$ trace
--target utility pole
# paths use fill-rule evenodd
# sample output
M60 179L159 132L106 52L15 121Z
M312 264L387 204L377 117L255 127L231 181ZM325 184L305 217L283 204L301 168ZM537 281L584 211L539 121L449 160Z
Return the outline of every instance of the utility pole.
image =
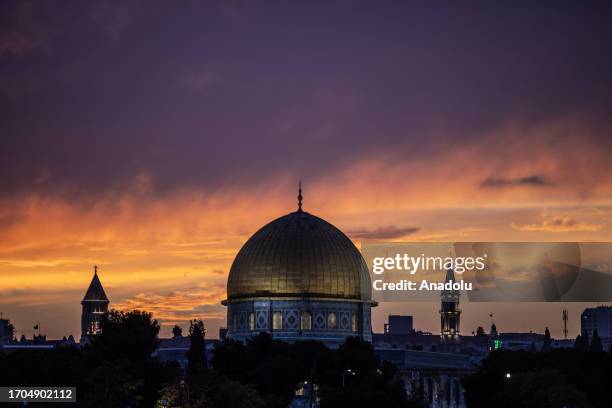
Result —
M567 339L568 331L567 327L568 317L568 312L565 308L562 313L563 319L563 328L564 338Z

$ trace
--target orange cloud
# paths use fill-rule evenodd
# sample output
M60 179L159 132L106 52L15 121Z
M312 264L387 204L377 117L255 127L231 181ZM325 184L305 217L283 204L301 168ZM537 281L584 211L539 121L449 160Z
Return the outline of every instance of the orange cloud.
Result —
M146 310L153 313L156 319L163 324L170 326L177 324L185 324L194 319L202 319L206 321L215 320L222 322L225 318L225 309L220 303L225 297L225 284L201 285L181 290L173 291L165 294L153 293L140 293L133 297L113 305L114 308L122 310Z
M50 302L61 301L47 293L56 293L65 304L74 304L77 316L80 300L89 282L93 264L100 265L100 276L114 307L150 309L163 322L171 324L199 317L213 320L212 330L223 324L224 309L217 303L224 297L225 278L235 255L246 239L265 223L296 208L296 177L288 172L252 185L231 185L214 190L193 186L162 193L157 191L154 176L144 171L91 198L72 200L70 194L60 190L52 194L32 194L0 198L0 306L42 306L31 294L44 287ZM577 145L561 137L569 129L580 129L574 122L548 124L536 129L505 128L462 145L449 144L412 154L409 149L373 153L320 178L304 180L304 209L331 221L357 240L374 236L384 239L403 239L428 241L548 239L547 233L564 233L563 240L592 240L609 241L612 237L609 225L612 203L612 167L605 151L587 139ZM498 180L494 188L482 188L483 180ZM540 183L529 175L538 175L547 183ZM78 332L78 327L68 327L63 332ZM542 208L550 208L551 214L541 215ZM518 133L532 137L513 138Z
M511 224L513 228L522 231L527 231L531 232L536 231L563 233L579 231L596 231L600 230L604 227L601 225L578 221L568 216L553 216L548 218L543 219L541 223L537 224L527 224L521 225L515 224Z

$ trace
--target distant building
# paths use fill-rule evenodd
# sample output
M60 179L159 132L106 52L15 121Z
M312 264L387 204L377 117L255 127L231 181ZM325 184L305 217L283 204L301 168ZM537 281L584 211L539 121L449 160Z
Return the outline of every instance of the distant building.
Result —
M405 391L409 396L417 398L423 406L432 407L442 407L465 408L466 404L463 396L464 390L460 380L462 376L475 372L477 367L477 359L465 354L433 352L402 349L395 349L375 348L375 352L381 361L386 361L395 365L398 369L398 376L403 382ZM439 342L438 336L428 336L434 338Z
M460 315L459 302L460 294L458 290L444 290L441 294L441 307L440 311L441 327L441 336L440 341L445 344L456 343L460 341ZM445 282L455 282L454 270L450 269L447 272Z
M603 339L612 338L612 306L599 306L595 308L588 308L583 311L581 315L581 333L588 333L588 338L592 340L595 329L597 330L599 336Z
M223 327L220 327L219 330L219 339L220 341L224 341L226 339L227 335L227 328Z
M575 344L575 340L573 339L553 339L551 345L553 349L559 348L568 349L574 348Z
M528 351L537 352L542 351L545 341L545 334L530 332L512 332L498 333L496 325L492 324L488 342L490 351L500 349L516 351ZM569 339L551 339L550 347L553 349L560 348L574 348L574 340Z
M20 350L45 350L52 349L59 346L77 346L73 337L71 334L68 338L64 337L60 340L48 340L45 335L34 335L32 339L28 339L23 334L19 341L12 341L4 344L0 344L0 348L5 352L10 352Z
M87 341L87 335L99 333L100 329L100 322L102 318L108 311L109 301L107 297L97 274L97 265L94 268L94 275L87 291L82 301L81 338L81 342Z
M298 389L295 391L295 395L288 408L320 408L319 386L313 383L308 381L304 381L298 385Z
M182 369L186 369L188 365L188 358L187 354L191 345L191 338L188 336L180 336L182 337L166 338L161 338L157 349L153 354L153 356L158 357L161 361L166 362L173 361L177 362ZM214 339L208 340L205 340L205 353L208 363L210 364L215 345L219 341Z
M409 334L413 333L413 316L390 315L388 318L388 323L384 327L384 332L390 334Z
M160 339L160 341L157 349L153 355L164 362L175 361L184 369L188 366L188 359L187 354L191 343L189 336L182 337L176 337L169 339Z
M402 349L422 351L438 352L457 353L483 357L489 352L489 336L461 336L456 343L440 344L440 336L416 331L414 331L410 334L373 333L373 345L375 349Z
M529 332L527 333L500 333L498 337L500 346L498 348L517 351L520 350L536 352L542 350L545 336L542 334Z
M14 333L14 329L12 324L11 324L9 319L6 319L0 318L0 344L7 343L13 340Z

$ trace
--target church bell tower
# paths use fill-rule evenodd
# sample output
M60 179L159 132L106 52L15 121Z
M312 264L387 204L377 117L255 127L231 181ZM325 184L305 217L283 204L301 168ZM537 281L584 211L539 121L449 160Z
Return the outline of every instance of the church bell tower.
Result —
M81 342L86 341L89 335L100 333L100 322L102 318L108 311L108 307L109 301L107 297L97 274L97 265L94 268L94 275L87 291L82 301L81 338Z
M460 295L459 291L450 289L452 290L444 290L441 295L441 307L440 311L441 323L441 342L447 344L458 343L460 340L460 316L459 301ZM455 282L454 270L450 269L447 272L445 282Z

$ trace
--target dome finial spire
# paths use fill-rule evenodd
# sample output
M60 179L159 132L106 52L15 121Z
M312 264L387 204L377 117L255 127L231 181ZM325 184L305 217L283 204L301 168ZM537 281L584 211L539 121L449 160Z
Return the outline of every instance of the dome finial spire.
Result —
M298 197L297 195L298 201L298 212L301 212L302 210L302 199L303 199L302 195L301 180L299 182Z
M94 274L98 274L97 273L98 266L96 265L94 265Z

